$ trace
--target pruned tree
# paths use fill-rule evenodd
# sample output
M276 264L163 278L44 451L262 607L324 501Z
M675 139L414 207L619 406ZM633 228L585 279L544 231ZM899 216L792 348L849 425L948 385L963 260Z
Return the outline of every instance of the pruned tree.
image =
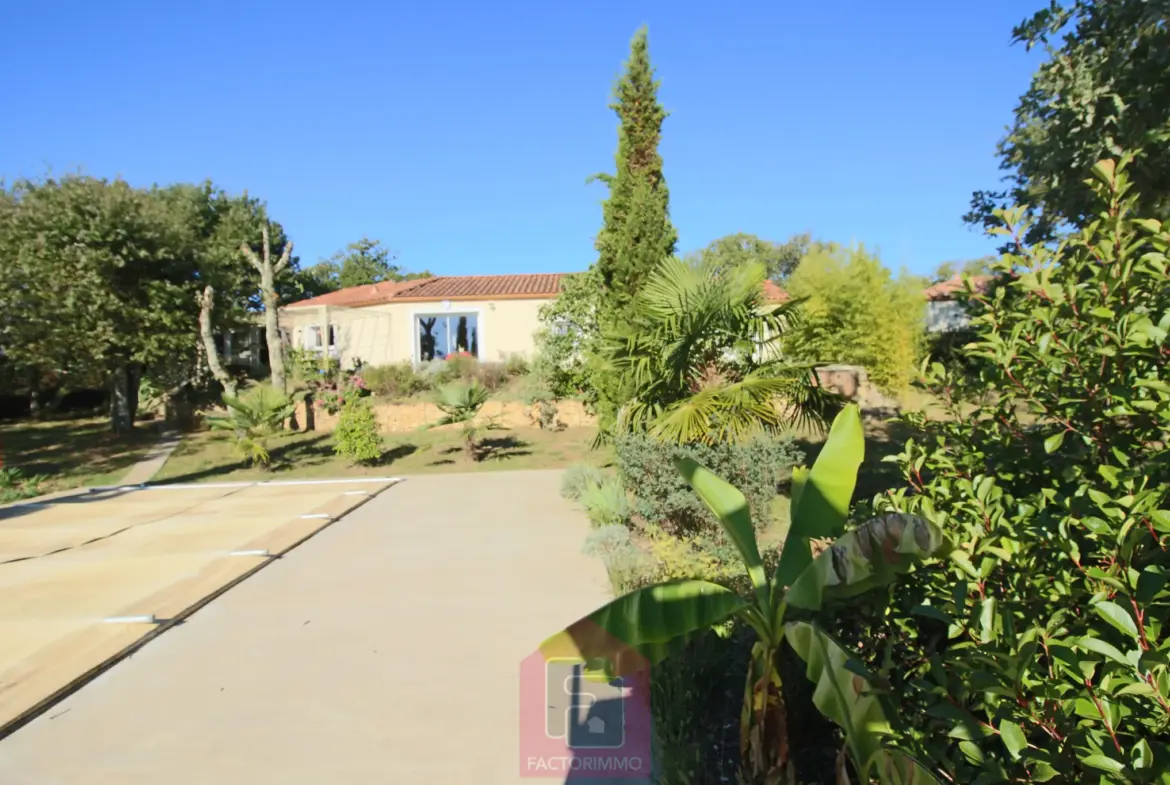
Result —
M278 299L276 288L276 276L288 266L293 247L292 241L286 243L279 259L274 263L271 257L268 227L266 223L262 229L262 250L259 256L246 243L241 245L241 251L260 274L262 299L264 307L266 340L268 348L271 373L271 384L281 393L287 392L283 347L279 324Z
M199 323L200 335L206 356L207 364L214 378L222 384L227 395L233 397L237 396L237 388L234 380L222 366L214 340L211 318L214 307L214 288L209 285L196 298L200 309L199 316Z

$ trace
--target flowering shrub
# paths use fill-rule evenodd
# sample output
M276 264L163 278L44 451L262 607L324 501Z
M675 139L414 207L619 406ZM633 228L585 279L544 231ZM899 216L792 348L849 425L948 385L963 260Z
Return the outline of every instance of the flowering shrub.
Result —
M320 383L317 387L315 395L315 406L335 416L344 406L347 400L367 397L370 393L370 389L362 376L356 372L343 376L339 381L327 381Z

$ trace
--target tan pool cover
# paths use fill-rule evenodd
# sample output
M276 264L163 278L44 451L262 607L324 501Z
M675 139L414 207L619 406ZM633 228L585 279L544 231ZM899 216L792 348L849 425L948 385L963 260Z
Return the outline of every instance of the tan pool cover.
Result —
M0 507L0 736L126 650L197 607L201 603L391 485L396 479L139 487L79 492L36 503ZM150 617L156 621L109 621L120 617ZM270 556L241 554L237 551L267 551Z

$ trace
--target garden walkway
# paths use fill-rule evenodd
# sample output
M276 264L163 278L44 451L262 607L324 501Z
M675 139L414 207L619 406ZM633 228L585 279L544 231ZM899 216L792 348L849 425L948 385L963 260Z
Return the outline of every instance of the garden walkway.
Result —
M518 684L520 663L546 635L595 607L608 596L601 564L579 554L588 523L558 495L560 471L415 476L389 489L240 584L0 743L0 781L6 785L156 784L289 785L331 783L534 783L519 778Z

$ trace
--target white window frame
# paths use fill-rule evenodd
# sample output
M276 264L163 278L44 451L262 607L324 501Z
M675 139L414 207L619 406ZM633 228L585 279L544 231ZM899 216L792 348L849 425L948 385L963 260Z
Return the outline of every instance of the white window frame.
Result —
M413 310L410 315L411 341L411 353L412 363L415 367L421 364L420 354L418 318L441 317L475 316L476 321L478 352L477 358L482 362L485 355L485 338L483 312L483 308L456 308L453 303L449 311L441 308L421 308Z

